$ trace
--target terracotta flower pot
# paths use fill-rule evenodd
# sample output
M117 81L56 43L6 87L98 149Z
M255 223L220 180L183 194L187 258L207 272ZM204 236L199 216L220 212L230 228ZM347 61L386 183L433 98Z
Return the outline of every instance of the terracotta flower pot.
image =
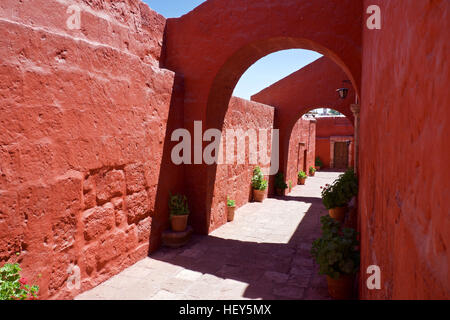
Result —
M235 212L236 208L235 206L233 207L228 206L227 209L227 221L230 222L234 220Z
M172 216L171 217L171 226L173 231L178 232L182 232L186 230L187 225L188 215L174 215Z
M318 172L321 168L320 166L319 166L317 166L315 167Z
M306 178L301 178L303 179L299 178L298 180L298 184L301 185L305 185L306 181Z
M315 172L310 172L310 176L313 177L315 176Z
M253 197L254 201L259 202L263 202L265 197L265 190L257 190L253 189Z
M276 195L279 196L284 196L285 189L283 189L277 188L276 191Z
M327 275L328 291L331 297L337 300L347 300L352 298L353 294L353 285L354 277L350 275L340 275L339 279L334 279L328 276Z
M347 208L346 206L344 207L338 207L329 209L329 215L334 219L338 221L343 222L345 218L346 210L347 212Z

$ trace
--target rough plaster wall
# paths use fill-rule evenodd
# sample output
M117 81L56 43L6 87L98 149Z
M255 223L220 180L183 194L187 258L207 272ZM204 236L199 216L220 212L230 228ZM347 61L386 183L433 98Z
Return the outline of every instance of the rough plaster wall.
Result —
M71 263L81 267L82 291L89 289L147 255L151 230L161 231L166 213L156 211L157 190L170 106L177 95L172 95L175 77L173 73L158 68L165 19L139 1L59 1L38 0L30 1L2 0L0 6L0 261L4 262L17 252L21 252L19 259L25 275L32 280L39 272L40 298L70 298L79 292L66 290L67 269ZM76 2L81 8L81 30L66 29L67 6ZM156 224L151 222L155 215L161 217Z
M304 156L303 153L306 148L307 151L306 168L308 176L309 174L308 170L310 166L314 166L315 150L316 122L313 120L309 120L302 118L300 118L295 125L292 131L289 143L289 148L287 168L287 173L284 174L288 185L291 180L293 187L297 185L298 179L298 171L303 170L303 160ZM301 142L305 146L298 146ZM300 158L301 163L297 164ZM299 150L301 154L299 158Z
M210 230L212 231L227 222L226 207L226 203L227 195L236 201L236 206L240 207L249 202L252 198L251 178L255 165L249 163L249 154L246 150L246 156L244 164L222 164L217 166L216 181L215 181L213 202L210 219ZM254 129L257 134L259 129L265 129L269 130L273 128L274 114L274 108L269 106L235 97L231 97L229 106L224 123L223 134L229 129L248 131ZM271 135L269 134L267 150L269 159L271 154ZM269 169L270 165L258 164L263 168ZM249 141L247 138L245 145L248 151ZM224 152L226 149L226 144L224 144Z
M373 31L364 28L363 66L361 120L361 158L359 208L361 217L362 253L362 270L361 297L365 299L407 299L450 298L450 213L448 206L450 147L448 141L450 126L448 84L450 80L449 52L450 2L446 0L422 1L396 0L366 0L365 7L375 4L380 6L382 13L382 29ZM365 284L365 271L368 265L379 265L382 273L382 289L369 291Z
M330 147L330 137L335 136L354 136L354 128L351 122L347 118L337 117L328 117L326 118L317 118L316 139L316 157L319 156L323 163L323 168L329 168L331 160ZM353 155L352 157L351 165L353 166Z

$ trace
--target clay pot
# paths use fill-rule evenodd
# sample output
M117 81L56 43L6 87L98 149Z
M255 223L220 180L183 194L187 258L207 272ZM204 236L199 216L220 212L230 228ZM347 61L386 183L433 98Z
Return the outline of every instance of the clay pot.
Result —
M321 168L320 166L319 166L317 166L315 167L318 172Z
M278 187L276 190L276 195L279 196L284 196L284 189L280 189Z
M347 208L346 206L344 207L338 207L330 209L329 210L329 215L334 219L340 222L343 222L345 218L346 210L347 212Z
M315 172L313 172L311 173L310 171L310 176L313 177L315 176Z
M301 185L305 185L306 181L306 178L302 178L301 180L299 177L298 182L298 184Z
M182 232L186 230L187 226L188 215L174 215L172 216L171 217L171 226L173 231L178 232Z
M235 212L236 208L235 206L233 207L228 206L227 209L227 221L230 222L234 220Z
M257 190L253 189L253 200L256 202L263 202L265 197L265 190Z
M337 300L347 300L352 298L353 294L353 281L354 277L351 275L342 275L342 273L338 279L334 279L328 276L327 275L328 291L331 297Z

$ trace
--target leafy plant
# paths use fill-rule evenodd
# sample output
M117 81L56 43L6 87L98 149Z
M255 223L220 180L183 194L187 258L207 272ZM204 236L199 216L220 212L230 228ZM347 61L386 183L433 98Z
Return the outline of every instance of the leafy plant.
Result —
M305 179L307 178L307 174L303 171L299 171L298 174L298 178L301 179Z
M349 169L347 172L339 176L339 178L331 185L328 184L323 187L322 193L322 201L325 207L329 209L346 206L350 201L352 197L356 195L358 191L358 181L353 169Z
M290 179L289 181L289 189L292 189L293 185L292 181Z
M187 197L179 194L173 195L170 194L169 202L169 206L170 214L178 216L179 215L189 215L190 212L188 206Z
M358 272L360 263L359 244L356 231L350 228L342 228L341 223L328 216L321 217L322 229L322 237L314 241L312 245L311 254L315 260L319 265L319 274L327 275L334 279L338 279L342 275L350 275Z
M313 174L317 171L314 167L310 166L309 171L310 174Z
M20 276L21 267L16 263L13 264L9 263L5 263L0 269L0 300L24 300L28 299L33 300L37 299L37 295L39 291L39 287L36 285L29 285L27 279Z
M235 204L235 200L232 200L227 197L227 206L229 207L233 207L237 206Z
M275 187L278 189L280 189L284 190L288 188L288 187L285 181L284 174L280 172L275 176Z
M321 159L319 159L321 158L317 156L315 159L315 166L320 167L324 166L323 165L323 163Z
M265 179L260 167L258 166L256 166L253 171L252 182L252 187L253 189L262 191L266 190L268 185L268 181Z

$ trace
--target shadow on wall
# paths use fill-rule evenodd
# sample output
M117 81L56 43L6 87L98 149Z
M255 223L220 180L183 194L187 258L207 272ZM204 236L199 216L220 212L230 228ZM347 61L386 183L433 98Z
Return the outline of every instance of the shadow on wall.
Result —
M163 248L151 256L151 258L171 264L180 266L189 270L211 275L224 279L229 279L248 284L242 297L254 299L329 299L325 277L318 275L318 269L314 264L309 252L312 241L320 236L320 230L317 221L325 212L320 198L298 197L291 197L287 196L277 198L284 201L302 201L312 204L308 210L288 243L261 243L220 238L213 236L195 236L189 245L176 249Z
M156 194L154 213L152 219L151 229L149 242L149 254L155 251L161 246L161 238L162 232L168 228L169 224L169 212L168 207L169 193L175 194L184 192L184 168L182 165L178 166L173 163L171 159L171 149L179 142L171 142L171 136L173 131L179 128L183 128L183 118L184 78L180 75L176 74L175 76L168 117L163 151Z

